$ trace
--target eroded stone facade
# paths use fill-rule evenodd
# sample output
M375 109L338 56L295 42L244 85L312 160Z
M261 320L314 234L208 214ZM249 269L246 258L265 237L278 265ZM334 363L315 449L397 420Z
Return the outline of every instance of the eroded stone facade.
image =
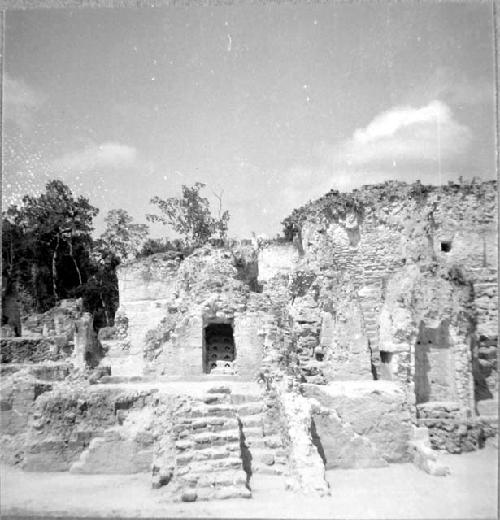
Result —
M413 460L419 467L434 475L446 475L449 470L438 463L435 450L445 449L453 453L482 447L487 437L496 435L498 394L497 371L497 203L495 183L465 184L436 187L388 183L345 194L334 192L296 211L286 220L287 240L264 243L204 246L185 258L176 253L162 253L118 267L120 302L113 329L101 329L95 346L87 316L59 311L23 322L30 335L2 339L2 420L7 426L2 435L2 457L31 471L58 470L80 473L130 473L151 471L152 486L173 499L186 501L251 496L252 479L261 472L283 476L289 489L321 495L331 493L324 475L327 469L376 467Z

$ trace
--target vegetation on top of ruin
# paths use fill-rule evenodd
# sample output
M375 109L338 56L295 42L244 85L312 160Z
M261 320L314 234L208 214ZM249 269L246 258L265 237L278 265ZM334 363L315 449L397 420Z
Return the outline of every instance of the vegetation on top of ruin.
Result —
M333 190L293 211L283 222L284 234L268 241L258 237L238 243L227 239L228 212L222 209L222 194L214 194L220 203L214 213L208 200L200 194L205 185L183 186L181 196L164 199L155 196L151 201L159 209L159 214L147 216L150 221L163 222L177 234L179 238L149 238L146 224L137 224L124 209L112 209L105 217L106 229L98 238L93 237L93 219L99 212L86 197L74 195L61 180L53 180L47 184L44 192L38 196L24 196L22 205L9 207L2 215L2 275L3 295L16 295L24 313L43 312L57 304L62 298L81 297L86 311L93 313L95 328L112 325L118 302L118 285L115 270L119 264L139 258L143 259L156 254L168 254L180 261L207 243L223 247L232 256L238 279L253 290L259 292L255 254L257 250L271 243L289 242L300 236L303 222L314 222L323 226L333 222L345 222L347 217L354 215L360 223L369 216L390 226L408 226L408 235L430 234L435 214L461 210L451 197L436 204L436 195L458 194L475 199L471 212L477 225L492 219L495 208L496 181L450 183L444 187L392 181L360 188L348 194ZM402 222L401 214L389 214L387 209L412 205L425 209L407 223Z
M149 215L148 219L169 225L181 237L173 240L148 238L148 225L135 223L125 209L112 209L105 216L105 231L97 238L93 237L93 220L99 211L83 196L75 197L69 187L59 180L47 182L45 191L38 196L25 195L20 206L13 205L2 213L2 276L3 296L14 295L19 299L24 313L43 312L51 308L64 298L82 297L86 311L92 312L96 328L112 325L118 302L118 286L115 269L121 263L159 253L171 253L181 258L215 237L222 241L226 239L229 213L222 210L222 193L216 196L219 200L219 213L217 217L212 215L208 200L200 195L203 184L197 183L192 187L182 186L182 196L163 200L156 196L151 200L161 211L161 215Z
M187 247L192 248L198 247L208 242L211 237L217 236L223 241L227 235L227 229L230 216L228 211L223 212L220 204L218 218L212 215L208 199L200 195L200 190L206 186L198 182L191 187L182 185L182 197L171 197L164 200L157 196L151 198L151 203L158 207L160 214L148 214L147 219L152 222L160 222L170 227L182 237Z
M461 178L458 183L450 182L446 185L425 185L418 181L410 184L400 181L387 181L383 183L372 185L365 185L350 192L342 192L333 189L321 197L293 210L291 214L282 221L284 236L291 241L294 235L298 233L304 222L315 222L319 224L327 224L344 220L349 213L355 214L360 222L369 211L375 211L392 203L411 201L419 206L427 204L430 194L441 194L445 195L459 193L465 196L473 194L480 201L493 200L497 189L497 180L479 182L476 178L469 182L464 182Z

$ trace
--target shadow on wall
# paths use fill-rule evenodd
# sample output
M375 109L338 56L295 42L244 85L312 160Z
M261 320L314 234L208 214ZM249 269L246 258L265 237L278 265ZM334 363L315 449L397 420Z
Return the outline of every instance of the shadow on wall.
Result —
M242 462L242 466L244 471L246 475L246 486L250 491L250 482L252 475L252 464L251 466L252 457L251 453L247 445L245 436L243 432L243 427L242 422L240 418L238 418L238 423L240 438L240 451Z
M472 372L473 371L475 402L493 398L493 395L488 384L488 379L496 376L497 366L497 338L490 338L481 334L479 338L471 343L471 349L473 353Z
M415 392L417 404L432 401L444 401L454 399L453 371L451 365L451 353L449 337L449 324L445 319L437 328L426 327L423 320L420 325L415 347Z
M322 446L321 442L320 437L317 431L315 422L313 418L311 418L311 439L313 444L317 449L320 456L322 460L324 465L326 466L327 461L323 446Z

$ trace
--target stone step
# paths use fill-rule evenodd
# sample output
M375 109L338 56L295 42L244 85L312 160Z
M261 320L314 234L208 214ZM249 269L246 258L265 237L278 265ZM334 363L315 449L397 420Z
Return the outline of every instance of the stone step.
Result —
M254 414L256 415L252 415L242 416L240 420L241 420L242 425L244 428L244 434L245 432L246 428L257 427L263 427L263 422L264 420L262 414Z
M232 444L227 444L219 446L206 446L202 448L197 448L179 452L176 452L176 462L178 468L188 466L194 462L228 459L234 457L240 457L240 442Z
M224 430L216 432L204 432L193 434L191 437L194 444L199 445L211 444L212 445L218 445L222 442L239 442L240 437L240 433L239 429L234 429L230 430Z
M240 446L239 442L237 443L230 443L225 445L219 446L208 446L197 448L190 453L192 460L199 461L203 461L211 459L223 459L240 456Z
M199 400L206 404L214 405L217 404L225 405L226 404L230 404L230 395L222 393L207 393L207 394L199 398Z
M245 440L245 443L250 450L251 451L257 448L281 448L282 444L281 436L277 435L271 435L273 436L259 437L249 438Z
M193 419L204 418L208 416L213 416L227 418L227 419L234 418L235 412L233 405L229 404L215 404L213 405L208 405L194 406L189 412L185 413L182 417L186 419Z
M262 426L257 426L255 427L249 427L243 428L242 432L245 438L245 439L260 438L264 435Z
M218 488L228 486L245 487L247 478L244 470L227 470L214 472L202 473L198 474L191 471L184 476L180 477L178 479L188 487L205 488L203 487L214 488Z
M231 403L237 406L245 404L257 403L261 403L263 399L263 395L240 394L232 394L231 397Z
M221 488L194 488L186 490L181 494L181 500L185 502L217 500L221 500L235 498L251 498L252 495L250 490L243 486L228 486Z
M255 415L261 413L266 410L266 406L261 402L256 402L254 403L249 403L238 405L235 410L238 416L242 416Z
M217 472L229 470L242 470L242 459L234 455L219 459L211 459L197 460L194 456L191 460L191 464L182 466L178 468L177 473L180 476L202 474L213 472Z
M231 394L231 390L229 387L222 385L220 386L215 386L207 390L207 393L224 394Z
M212 431L220 431L238 428L238 422L236 418L232 418L217 416L207 416L209 417L198 418L190 420L186 420L176 424L173 431L177 432L185 430L191 431L195 433L203 430Z

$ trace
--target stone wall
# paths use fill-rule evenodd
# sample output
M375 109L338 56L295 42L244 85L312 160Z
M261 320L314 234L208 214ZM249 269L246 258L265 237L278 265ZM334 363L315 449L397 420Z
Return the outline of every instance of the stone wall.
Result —
M118 319L126 324L126 330L120 334L120 341L113 342L106 345L113 375L121 376L142 375L144 364L144 352L146 345L146 336L148 332L158 326L161 321L169 312L169 305L175 300L176 276L181 260L175 255L166 253L151 256L141 261L120 265L117 270L120 303L118 311Z
M471 451L484 446L485 432L482 424L473 418L471 414L461 408L460 403L448 402L433 402L417 405L417 409L418 425L428 428L430 445L434 449L446 450L450 453L460 453L464 451Z
M47 360L56 361L69 356L70 353L64 352L63 347L68 346L65 337L54 337L50 339L45 337L34 338L26 337L13 337L11 338L4 338L0 339L1 359L1 363L35 363Z
M311 432L313 408L312 402L295 392L281 391L278 396L282 426L282 433L289 463L289 477L287 483L287 487L295 492L322 496L330 493L328 484L325 478L325 466L316 446L314 445Z
M77 390L70 390L66 387L46 392L36 400L29 422L24 447L23 468L28 471L67 471L77 462L84 451L88 449L92 439L103 438L104 440L116 442L123 448L124 444L120 442L119 431L117 438L116 428L125 421L129 413L143 408L154 400L153 393L146 391L142 392L133 390L115 390L111 388L84 388ZM103 447L102 454L110 450L110 443ZM109 459L102 459L101 468L105 468ZM94 444L92 447L94 451L99 447ZM142 471L147 466L141 465ZM118 465L120 460L113 462ZM115 453L120 454L119 448ZM126 456L124 451L121 456Z
M374 377L397 378L399 355L389 344L386 332L382 330L386 325L383 307L388 280L407 265L427 266L434 264L451 269L458 267L473 288L470 304L476 311L468 311L482 343L478 369L488 394L496 394L496 367L491 352L497 345L497 247L498 243L496 182L451 184L440 187L390 182L374 186L366 186L349 194L332 191L321 198L293 212L284 222L288 229L298 229L303 254L299 259L300 267L306 266L319 277L336 281L336 292L342 292L342 287L351 287L358 300L362 315L362 328L369 346ZM324 314L324 336L331 334L332 324L339 309L339 302L328 296L328 285L322 284L319 305L324 312L326 304L333 305L331 316ZM408 319L401 310L395 321ZM379 345L380 334L384 334L385 345Z
M409 402L416 398L417 403L432 400L458 400L464 408L472 409L474 400L472 372L472 349L473 295L469 284L462 277L461 271L435 265L425 268L408 266L389 279L386 287L384 304L380 316L380 349L390 354L390 370L407 390Z
M121 267L118 273L120 288L120 306L116 321L125 325L101 342L108 353L105 362L111 367L112 375L133 375L166 376L172 378L185 378L206 376L206 353L205 330L212 324L226 324L232 328L236 357L227 373L246 379L255 379L259 372L262 358L262 337L260 333L262 317L269 303L267 296L253 291L256 287L248 277L241 277L238 266L241 259L231 251L207 246L196 251L183 261L164 254L157 255Z
M305 397L316 399L322 407L331 412L329 421L322 416L321 409L315 418L319 440L325 451L327 467L356 467L379 466L387 462L404 462L409 460L408 443L411 433L411 418L407 408L405 395L397 383L386 381L344 381L321 386L307 384L303 385ZM350 446L355 450L347 453L342 447ZM347 442L343 446L341 439ZM356 446L359 451L355 451Z
M43 393L51 390L53 384L38 379L25 370L11 375L2 374L0 390L0 421L1 425L0 444L0 458L11 464L17 464L23 461L24 454L24 444L27 433L29 421L35 401Z
M26 316L22 322L22 337L5 337L1 339L1 363L37 363L45 361L55 361L67 358L71 360L75 366L82 368L87 366L94 367L99 363L101 356L99 345L93 327L93 320L90 314L83 311L81 299L62 299L59 304L45 313Z

